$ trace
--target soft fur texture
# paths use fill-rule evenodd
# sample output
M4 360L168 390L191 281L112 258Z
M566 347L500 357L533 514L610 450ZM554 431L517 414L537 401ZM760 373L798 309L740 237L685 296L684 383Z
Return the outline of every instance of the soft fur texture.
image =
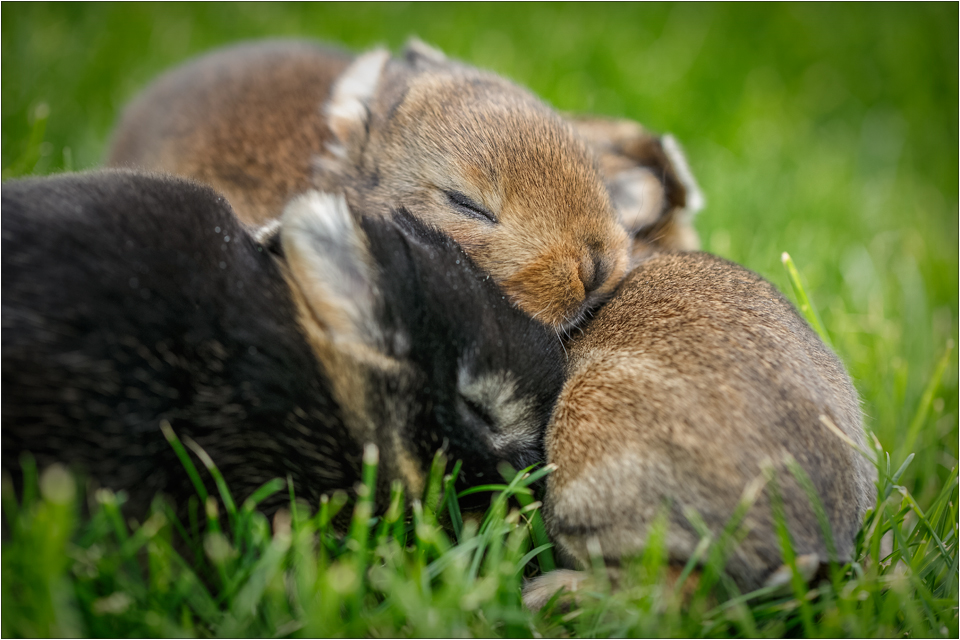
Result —
M344 52L303 42L267 41L254 46L238 46L218 50L162 75L128 106L114 136L108 159L108 165L167 172L207 183L226 196L239 218L250 226L259 226L279 217L290 199L312 187L312 157L330 141L330 132L321 114L321 107L328 99L333 82L350 64L352 57Z
M610 293L627 269L627 237L612 206L592 153L571 126L529 92L497 76L453 61L420 43L411 44L400 59L390 59L384 50L371 51L348 63L342 54L304 43L271 42L236 46L210 54L162 77L129 107L117 131L110 164L163 170L203 180L222 190L248 224L263 224L279 213L282 201L312 185L326 191L345 191L351 207L382 212L400 206L457 240L480 267L494 277L514 303L531 316L560 330L573 326Z
M841 363L775 287L748 270L720 258L701 253L655 255L630 273L614 298L572 343L567 380L547 431L547 457L558 469L548 477L543 516L557 545L582 564L598 552L609 565L641 550L656 515L666 513L670 528L665 542L670 563L686 564L700 538L685 514L694 509L715 536L720 533L743 495L757 499L745 519L750 531L728 562L727 571L742 589L758 588L783 563L770 506L770 488L764 489L764 465L770 465L784 502L786 519L798 555L825 560L829 557L820 526L807 497L785 465L791 456L810 476L825 509L840 561L849 560L863 515L872 502L873 466L823 423L822 415L862 448L866 447L858 396ZM571 586L570 574L545 575L528 588L528 603L540 604L561 585Z
M43 465L60 459L86 471L104 485L130 493L132 514L142 513L155 491L165 491L183 505L194 489L158 425L166 419L181 437L191 437L209 453L240 500L269 478L293 476L297 494L315 503L321 493L352 488L358 479L364 443L379 446L381 506L391 480L403 480L412 494L422 490L428 465L438 447L464 462L463 485L496 479L501 460L520 468L542 458L542 431L562 383L562 351L553 333L510 306L494 283L474 266L457 245L406 214L368 218L358 225L341 199L310 193L289 208L281 239L290 262L280 263L247 233L223 198L210 189L181 179L116 171L9 182L3 185L2 371L3 468L13 472L21 452L31 451Z

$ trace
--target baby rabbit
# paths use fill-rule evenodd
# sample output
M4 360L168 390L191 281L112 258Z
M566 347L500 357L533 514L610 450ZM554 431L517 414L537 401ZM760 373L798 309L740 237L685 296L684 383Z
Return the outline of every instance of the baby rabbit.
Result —
M451 236L524 312L559 330L572 327L611 292L627 270L628 238L614 210L592 153L570 125L529 92L497 76L451 60L419 42L409 46L400 59L391 59L385 50L374 50L351 61L343 54L302 42L268 42L241 45L211 53L163 76L129 106L117 130L109 164L167 171L203 181L222 191L246 223L260 225L275 218L288 198L311 187L333 192L344 191L351 208L382 213L401 206L421 220Z
M807 496L786 467L785 460L791 455L810 477L826 510L840 562L850 558L864 513L872 503L873 467L822 422L828 419L861 448L865 440L858 396L841 363L773 285L746 269L715 256L701 253L667 253L654 256L630 272L615 296L572 343L567 379L546 433L547 460L558 467L548 478L543 516L554 542L581 563L589 564L589 546L610 566L642 550L652 522L666 509L669 528L666 540L669 563L683 567L701 538L684 514L694 509L715 536L722 531L749 482L762 477L764 464L772 464L797 554L825 560L829 557L821 529ZM725 570L741 589L758 588L783 562L770 508L769 490L764 490L746 516L749 532L731 556ZM574 589L583 574L562 570L539 577L525 589L525 602L536 609L562 585Z
M194 489L159 427L166 420L180 437L191 437L211 455L236 497L246 496L266 480L291 474L298 495L312 501L335 489L351 489L359 479L364 444L375 443L380 451L380 505L393 479L403 480L411 495L421 493L432 456L439 447L465 462L461 485L475 484L496 475L501 460L520 468L542 458L542 432L562 384L562 350L554 334L507 303L494 283L453 242L404 212L365 218L359 226L340 198L309 192L287 206L279 241L288 260L279 262L253 240L222 197L209 188L181 179L118 170L7 182L2 186L2 372L3 468L12 472L22 451L31 451L42 465L60 460L85 470L105 486L129 492L133 514L142 513L157 490L167 492L182 505Z
M631 239L631 263L636 264L657 252L665 250L690 251L700 248L699 237L692 225L692 218L704 205L704 198L675 139L671 135L656 136L631 120L582 116L571 120L574 127L597 155L612 203Z

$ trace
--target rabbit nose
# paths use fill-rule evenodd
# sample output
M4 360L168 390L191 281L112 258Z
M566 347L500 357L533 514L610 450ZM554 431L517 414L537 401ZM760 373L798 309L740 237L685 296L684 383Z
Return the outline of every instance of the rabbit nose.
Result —
M583 284L586 295L600 288L607 279L610 273L610 269L606 266L600 256L596 254L587 254L581 260L579 268L579 276Z

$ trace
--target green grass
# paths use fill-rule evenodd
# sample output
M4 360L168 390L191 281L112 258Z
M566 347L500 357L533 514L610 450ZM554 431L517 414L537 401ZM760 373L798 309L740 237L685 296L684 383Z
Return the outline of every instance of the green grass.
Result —
M573 606L558 595L538 614L521 607L520 588L525 574L552 562L551 544L542 541L542 523L529 486L548 472L544 469L505 474L505 483L482 489L493 493L489 510L479 519L464 517L451 490L459 464L447 475L444 456L436 455L424 496L414 499L407 514L402 486L395 482L389 502L377 511L372 498L377 472L376 448L365 450L363 479L346 534L337 536L330 523L347 501L345 494L325 495L319 505L307 505L290 492L289 508L276 513L271 524L256 508L258 502L288 486L274 479L238 505L213 463L198 446L187 443L218 484L218 497L208 496L199 479L189 525L178 520L172 505L158 497L145 523L122 519L123 495L100 489L91 496L89 517L79 518L80 493L72 476L59 466L50 467L39 477L30 457L24 457L24 496L18 501L7 478L3 487L3 511L12 532L3 549L3 636L366 636L597 637L642 635L714 637L727 636L941 636L957 636L957 470L954 466L938 497L924 510L900 482L912 458L898 468L879 450L877 508L868 514L853 563L830 565L830 576L809 587L796 571L795 557L781 509L774 508L786 564L794 570L789 585L740 594L722 572L725 559L742 534L742 518L763 486L777 496L777 480L770 475L745 496L725 530L714 539L705 531L698 557L703 567L699 584L689 597L681 596L682 580L674 586L664 581L666 528L654 526L645 553L627 564L619 589L611 593L601 560L595 563L593 583ZM190 456L168 426L165 431L191 477L201 477ZM810 480L795 463L791 470L822 513ZM174 548L174 537L187 541L181 554Z
M4 494L4 512L12 532L3 549L3 635L313 635L732 635L957 636L957 543L958 371L956 348L958 317L958 11L957 4L801 5L459 5L361 4L70 5L2 4L2 177L97 167L121 107L157 73L197 53L237 39L284 35L318 38L358 50L383 43L396 49L412 33L456 56L525 83L559 109L628 117L679 137L709 202L696 223L706 249L747 265L780 286L818 318L825 336L844 360L862 396L868 426L891 459L881 456L880 505L865 525L860 562L815 586L811 598L796 593L682 603L664 587L653 542L625 591L584 601L579 612L534 615L519 607L519 565L542 532L530 543L526 517L501 502L484 528L442 533L426 500L421 513L376 522L368 539L361 518L346 542L332 537L324 520L341 502L290 509L289 522L269 523L242 502L231 511L218 495L226 538L212 529L198 498L196 531L184 524L202 564L193 570L172 551L175 525L166 506L137 528L127 526L118 496L93 495L89 518L78 515L86 495L58 472L47 472L18 506ZM780 263L783 251L795 262L796 281ZM452 500L445 495L441 511L448 519ZM887 530L894 550L878 545Z

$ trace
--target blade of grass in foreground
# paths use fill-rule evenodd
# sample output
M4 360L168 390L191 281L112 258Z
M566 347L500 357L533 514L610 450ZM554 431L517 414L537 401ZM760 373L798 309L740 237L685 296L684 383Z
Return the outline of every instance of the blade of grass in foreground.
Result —
M787 272L801 311L804 315L809 323L828 346L833 349L831 341L822 323L816 310L810 301L803 286L800 274L788 252L783 252L781 258L783 264Z
M206 502L208 494L196 468L189 455L168 421L164 420L160 422L160 429L180 460L192 483L202 504Z
M552 551L553 545L550 541L539 509L534 509L527 517L532 541L536 548L537 553L530 552L528 562L534 557L538 557L539 566L543 573L554 570L556 566ZM516 499L526 510L535 502L532 493L516 492ZM548 472L552 472L557 467L553 465L547 465L543 468Z
M925 388L916 412L909 426L900 451L909 454L913 453L913 448L925 422L936 391L939 387L943 375L948 363L954 344L951 339L947 344L944 352L937 364Z
M222 475L212 459L198 444L189 437L185 437L183 441L195 454L199 458L213 478L222 499L224 507L227 512L231 527L235 528L237 524L237 511L235 503Z
M462 466L462 461L458 460L455 465L453 471L448 475L444 477L443 500L446 502L451 523L456 539L458 543L462 541L463 527L463 518L456 495L456 490L455 486Z

